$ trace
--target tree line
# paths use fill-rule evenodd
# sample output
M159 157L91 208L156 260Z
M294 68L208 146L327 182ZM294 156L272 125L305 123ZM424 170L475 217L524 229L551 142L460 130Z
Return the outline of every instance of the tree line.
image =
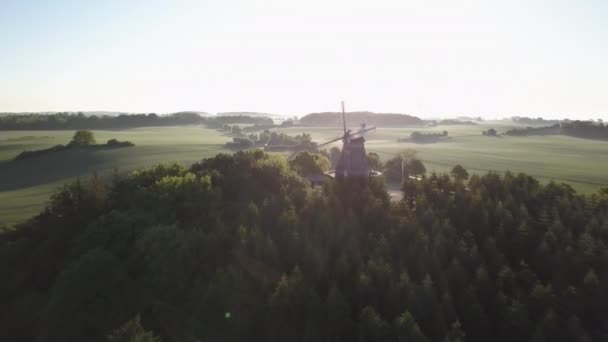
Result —
M254 147L261 147L269 151L282 151L291 150L300 151L307 150L312 151L317 149L317 143L313 142L310 134L306 133L299 134L292 136L274 131L266 130L263 131L258 134L252 133L248 134L244 134L242 130L236 126L232 126L230 133L237 136L232 138L232 141L226 143L225 146L231 149L246 149Z
M443 139L448 137L448 132L444 130L445 131L435 133L435 132L424 133L424 132L415 131L410 134L409 138L401 138L397 141L403 142L407 142L407 141L421 144L424 143L434 143L438 142Z
M105 115L101 116L93 115L85 115L81 112L75 114L64 112L52 114L11 114L0 117L0 130L61 130L84 129L123 129L139 127L204 124L212 128L220 128L224 125L239 123L244 124L273 125L273 119L266 117L230 116L206 117L194 112L183 112L166 115L158 115L154 113L144 114L122 114L115 116Z
M545 135L560 134L570 136L589 139L608 140L608 126L601 121L596 122L590 121L569 121L554 124L550 126L518 128L508 130L504 133L507 135L516 136Z
M298 174L297 163L258 151L216 155L186 168L175 164L163 164L125 176L115 175L109 183L95 177L70 183L53 195L45 211L0 238L0 340L13 341L158 341L211 340L236 341L605 341L608 336L608 249L608 188L589 196L578 194L567 184L542 184L526 174L488 174L466 177L460 169L451 176L431 173L416 180L407 178L402 186L403 200L392 204L382 180L333 182L313 189Z

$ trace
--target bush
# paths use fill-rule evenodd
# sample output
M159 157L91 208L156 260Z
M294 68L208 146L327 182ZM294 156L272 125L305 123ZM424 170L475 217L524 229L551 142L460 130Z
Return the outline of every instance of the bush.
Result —
M488 136L497 136L497 131L495 129L491 128L489 130L485 131L482 132L483 135Z
M30 151L24 151L22 152L13 159L15 160L20 160L29 158L36 157L50 153L64 150L68 148L68 146L60 145L56 145L47 149L38 150Z
M116 139L111 139L107 141L106 145L112 147L125 147L134 146L134 144L132 142L128 141L119 141Z
M254 143L250 140L247 138L235 137L232 142L226 142L225 146L230 149L248 149L253 147Z

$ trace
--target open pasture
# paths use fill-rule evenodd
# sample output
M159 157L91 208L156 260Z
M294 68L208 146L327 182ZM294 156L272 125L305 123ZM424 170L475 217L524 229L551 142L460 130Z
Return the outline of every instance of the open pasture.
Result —
M417 156L424 161L428 171L449 172L454 165L460 164L473 173L484 173L490 171L503 172L508 170L514 172L524 172L546 182L550 181L565 182L571 185L579 192L590 193L603 186L608 186L608 142L557 135L520 137L510 136L491 137L482 135L483 130L495 128L499 133L518 125L499 122L489 122L474 126L462 125L451 125L423 128L391 128L381 127L366 135L366 148L368 152L377 152L384 161L407 149L413 149L418 152ZM304 132L311 133L314 140L320 143L340 135L340 128L293 127L279 130L285 133L292 134ZM426 132L439 132L448 131L449 139L436 143L420 144L408 142L397 142L398 138L407 138L413 131ZM326 147L340 146L340 141Z

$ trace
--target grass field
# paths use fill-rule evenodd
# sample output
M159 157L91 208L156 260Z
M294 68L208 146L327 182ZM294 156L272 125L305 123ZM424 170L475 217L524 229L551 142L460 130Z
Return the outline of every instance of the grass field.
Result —
M99 144L111 138L131 141L137 145L128 148L80 151L65 151L25 160L11 161L15 156L24 150L33 150L68 143L74 131L26 131L0 132L0 224L14 224L39 212L44 206L52 192L63 184L80 176L85 177L97 172L101 176L109 175L114 169L124 172L153 165L165 161L175 161L186 165L221 152L228 152L221 146L231 138L219 132L201 127L189 126L185 127L161 127L108 131L93 131ZM490 170L501 172L508 170L527 173L545 181L555 180L569 183L580 192L590 193L602 186L608 186L608 142L580 139L561 136L511 137L487 137L481 135L481 131L493 127L500 132L514 126L501 123L488 123L477 126L440 126L432 128L380 128L366 136L368 140L366 147L368 151L377 153L385 160L406 149L415 149L429 171L446 172L455 164L461 164L471 172L484 173ZM447 141L433 144L398 143L397 139L409 136L414 131L448 131L450 137ZM339 128L293 127L278 130L291 135L307 132L311 133L315 141L322 142L340 134Z
M406 149L418 150L418 157L423 160L429 171L448 172L455 164L460 164L473 173L484 173L488 171L503 172L509 170L515 172L524 172L546 182L550 181L567 182L580 192L589 193L596 191L600 186L608 186L608 142L560 136L541 136L519 137L504 136L494 137L482 136L481 131L494 128L501 132L517 126L497 122L474 126L441 126L430 128L380 128L366 135L366 148L368 152L377 152L384 161ZM450 138L443 142L431 144L420 144L405 142L397 142L397 138L406 138L412 131L429 132L439 132L447 130ZM339 128L308 128L294 127L280 130L288 134L295 134L304 131L311 133L315 140L321 142L340 135ZM334 146L340 146L339 142Z
M43 208L51 193L60 186L80 176L89 176L96 172L103 177L115 171L124 172L153 165L165 161L175 161L186 165L226 150L221 147L229 139L219 132L205 128L188 126L190 127L162 127L109 131L93 131L99 144L113 138L132 141L136 146L127 148L80 151L63 151L25 160L11 161L20 151L46 148L58 144L66 144L72 137L74 131L22 131L0 132L0 224L13 224L36 214Z

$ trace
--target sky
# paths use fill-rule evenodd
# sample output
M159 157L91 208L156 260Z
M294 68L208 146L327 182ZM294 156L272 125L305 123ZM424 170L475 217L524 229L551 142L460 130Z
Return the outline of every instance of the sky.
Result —
M346 101L347 110L407 113L424 117L482 116L496 118L514 115L555 118L587 119L608 118L608 0L510 0L506 1L432 0L270 0L266 1L226 0L152 0L56 1L0 0L0 112L51 111L108 111L165 113L186 110L213 112L234 111L255 111L291 115L340 110L340 100Z

